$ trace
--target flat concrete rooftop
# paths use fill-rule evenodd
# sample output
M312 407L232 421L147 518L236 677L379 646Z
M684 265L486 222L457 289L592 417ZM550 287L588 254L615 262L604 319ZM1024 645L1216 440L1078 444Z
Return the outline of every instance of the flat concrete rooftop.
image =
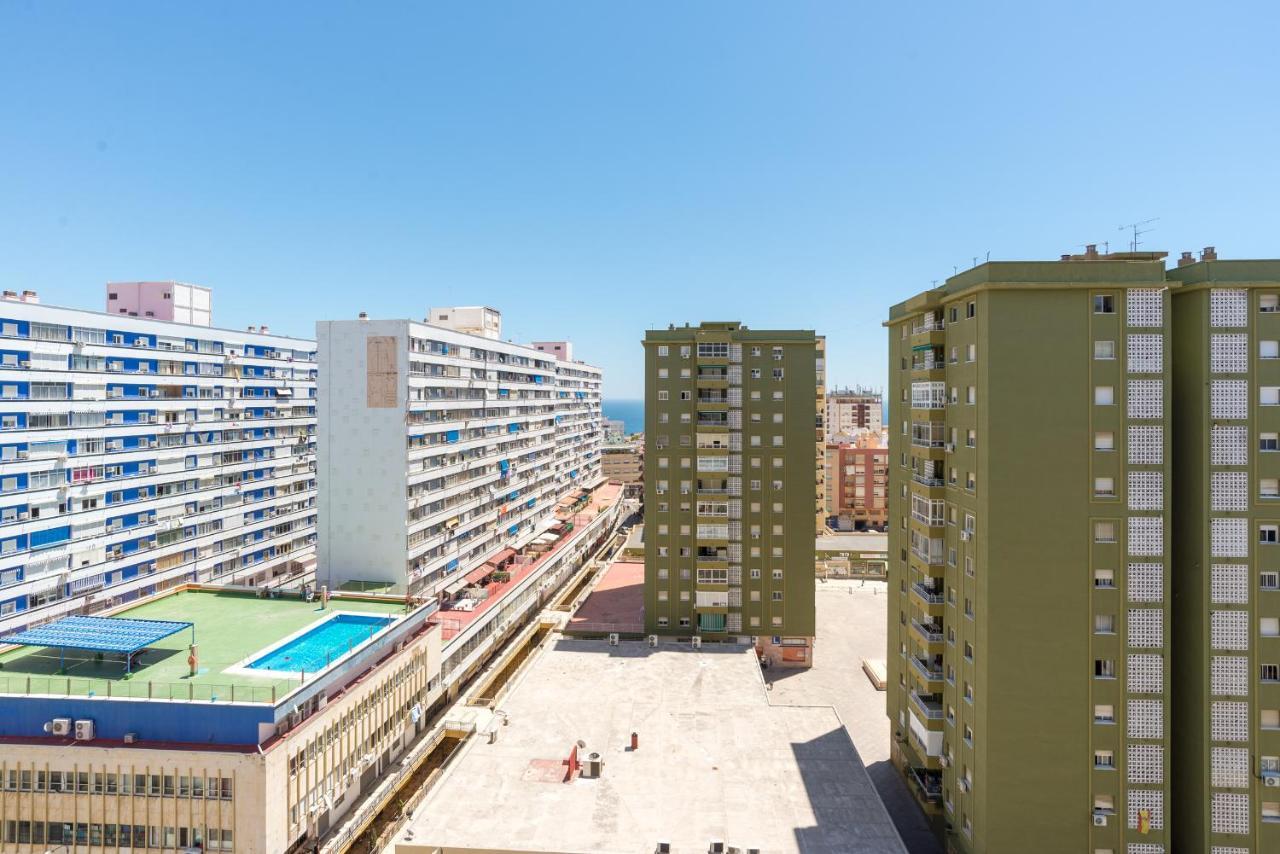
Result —
M534 659L501 706L509 721L492 745L482 736L470 739L392 844L396 854L427 854L441 848L450 852L509 851L571 854L651 854L659 840L669 841L675 854L703 854L714 837L732 846L757 847L768 854L869 854L906 852L833 708L770 706L754 652L742 646L708 645L696 652L688 645L627 642L612 648L605 642L560 639ZM604 761L601 778L564 781L570 749L580 739L588 746L578 754L600 753ZM628 750L632 731L639 735L639 750Z
M194 623L199 656L199 674L190 678L187 655L193 632L184 630L148 647L127 677L122 655L97 656L92 653L68 650L63 658L55 648L18 647L0 655L0 694L56 694L210 699L213 695L228 700L232 685L243 690L239 699L261 701L270 697L270 687L276 687L281 695L299 683L298 679L281 679L273 671L261 677L229 668L249 656L310 625L341 611L404 616L403 602L343 597L331 599L327 609L321 609L318 597L310 603L295 596L268 600L248 594L189 589L160 596L111 615L126 618L188 621Z
M592 591L571 618L566 628L567 632L615 632L636 634L644 632L644 562L624 559L616 561L607 568Z

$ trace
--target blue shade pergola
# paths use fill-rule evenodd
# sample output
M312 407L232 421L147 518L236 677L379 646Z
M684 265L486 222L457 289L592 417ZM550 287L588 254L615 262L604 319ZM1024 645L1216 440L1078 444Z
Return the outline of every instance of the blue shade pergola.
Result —
M195 639L194 623L181 621L151 620L105 617L70 616L37 627L0 638L0 643L17 645L56 648L61 652L70 649L126 655L126 672L130 672L133 654L186 628L192 628L192 644Z

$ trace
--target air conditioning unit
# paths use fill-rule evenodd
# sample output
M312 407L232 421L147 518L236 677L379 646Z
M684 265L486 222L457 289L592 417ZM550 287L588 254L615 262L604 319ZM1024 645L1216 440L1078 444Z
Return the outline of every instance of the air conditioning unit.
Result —
M725 854L725 845L722 840L711 839L707 848L708 854Z
M944 448L947 453L954 452L955 448L955 444L951 442L947 442L944 444Z
M658 635L648 635L648 645L651 647L657 647L658 643Z
M74 736L77 741L92 741L95 737L95 728L93 720L87 719L77 719L74 725Z
M966 542L970 540L972 535L970 531L962 530L960 534L961 540Z
M138 737L136 733L132 732L128 732L123 735L123 743L128 744L133 744L137 742Z
M655 854L671 854L671 844L667 841L658 841L655 847Z
M46 731L53 735L64 736L71 734L73 722L71 718L55 718L48 724L48 728Z
M1280 788L1280 776L1267 776L1263 778L1263 783L1265 787L1271 787Z
M608 641L610 646L618 646L620 641L619 633L610 633L608 637Z
M1097 827L1105 827L1108 823L1108 817L1104 814L1095 814L1093 816L1093 825Z
M691 640L694 649L700 649L702 645L702 639L699 635L694 635Z

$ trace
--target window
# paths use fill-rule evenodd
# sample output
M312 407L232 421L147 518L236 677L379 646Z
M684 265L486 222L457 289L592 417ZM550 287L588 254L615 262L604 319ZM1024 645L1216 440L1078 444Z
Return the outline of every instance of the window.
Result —
M1272 571L1260 572L1259 579L1259 583L1260 589L1269 591L1280 590L1280 572Z
M1271 432L1265 432L1260 434L1259 443L1259 450L1265 452L1271 452L1280 450L1280 437L1277 433Z
M669 377L669 372L667 368L658 368L658 379L665 379Z
M772 371L772 375L773 379L779 381L784 378L784 369L780 368L774 368Z
M1110 477L1097 477L1095 480L1094 492L1096 497L1115 497L1115 492L1114 479Z
M1272 617L1262 617L1260 620L1260 627L1259 632L1262 637L1280 637L1280 618Z
M1095 438L1094 449L1100 451L1110 451L1114 450L1114 433L1109 431L1101 431L1095 433Z
M950 322L955 323L958 319L958 307L952 306L949 310L949 318Z
M1262 359L1275 359L1280 358L1280 341L1272 340L1263 340L1259 342L1259 357Z
M1268 498L1280 497L1280 479L1274 478L1261 478L1260 483L1259 492L1261 497Z
M1093 308L1095 314L1112 314L1115 312L1114 303L1114 296L1110 294L1095 294L1093 298Z
M1261 294L1259 298L1259 310L1263 313L1274 313L1280 310L1280 295L1274 294Z
M976 403L976 387L972 386L967 386L967 404L972 405Z
M967 304L966 315L967 318L974 318L976 315L976 302L971 301Z
M1094 585L1098 588L1114 588L1114 571L1110 569L1096 569L1094 572Z
M976 361L976 344L969 344L967 347L967 355L966 359L968 362L972 362Z
M690 358L691 352L691 347L688 345L684 345L680 347L680 356L682 359L686 359Z
M658 401L667 401L669 398L669 392L666 390L658 390Z
M1114 661L1110 660L1097 659L1095 662L1095 678L1103 678L1110 679L1115 677Z
M1280 665L1272 663L1268 664L1262 664L1260 667L1260 679L1264 682L1275 682L1280 681Z
M1280 709L1262 709L1260 712L1260 727L1263 729L1280 729Z
M1111 340L1100 340L1094 342L1094 358L1098 360L1111 360L1115 358L1115 342Z
M1114 756L1113 751L1107 750L1096 750L1094 756L1094 766L1098 769L1107 769L1114 770Z
M1267 406L1273 406L1280 405L1280 387L1272 386L1264 386L1260 388L1260 405Z
M1095 389L1095 405L1113 405L1114 401L1114 389L1110 386L1097 386Z
M1097 614L1095 617L1095 634L1115 634L1115 616L1108 614Z
M659 345L657 349L657 355L660 357L665 357L669 355L669 347L666 345Z
M1115 724L1114 707L1108 704L1100 704L1094 706L1094 719L1095 723Z
M1275 544L1280 541L1280 526L1274 525L1261 525L1259 528L1259 543L1264 544Z

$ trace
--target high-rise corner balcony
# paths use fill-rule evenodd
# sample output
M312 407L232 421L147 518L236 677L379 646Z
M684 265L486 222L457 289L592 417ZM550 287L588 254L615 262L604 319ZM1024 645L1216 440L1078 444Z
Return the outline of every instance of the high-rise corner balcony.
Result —
M945 597L941 589L929 586L916 582L911 585L911 592L914 597L927 607L937 606L941 606L945 604Z
M941 656L935 656L932 661L922 659L913 655L908 655L911 666L918 676L927 683L941 683L944 677L941 662ZM940 684L935 686L930 684L931 693L942 688Z

